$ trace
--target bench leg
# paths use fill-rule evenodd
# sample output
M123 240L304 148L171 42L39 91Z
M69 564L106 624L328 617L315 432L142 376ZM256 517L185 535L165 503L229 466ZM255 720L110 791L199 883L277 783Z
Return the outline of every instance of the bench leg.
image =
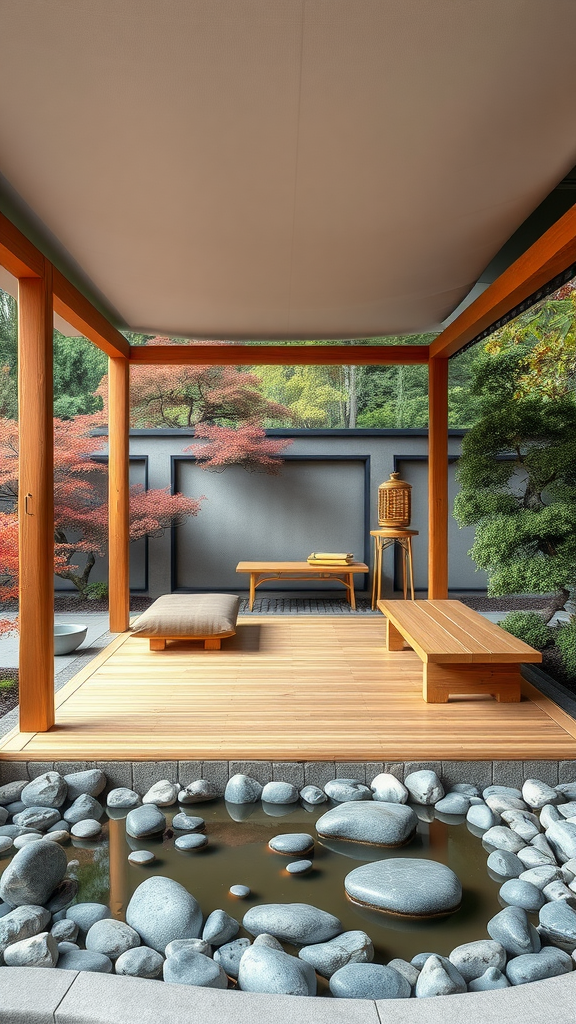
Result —
M509 664L490 664L484 665L462 664L446 664L424 663L423 668L423 699L429 703L445 703L451 694L490 694L500 702L519 702L521 698L521 678L519 665Z
M151 638L149 644L149 649L152 651L161 651L165 650L166 646L166 640L162 638Z
M404 638L394 625L387 618L386 623L386 649L389 651L402 651L404 644Z
M221 650L221 638L207 638L204 642L204 646L205 650Z
M249 610L252 612L255 598L256 582L256 574L250 572L249 591Z

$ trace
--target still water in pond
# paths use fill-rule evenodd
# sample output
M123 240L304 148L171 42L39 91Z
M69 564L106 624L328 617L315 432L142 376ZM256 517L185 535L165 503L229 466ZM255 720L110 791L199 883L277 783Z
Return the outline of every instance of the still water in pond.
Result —
M392 849L319 839L315 830L315 820L332 805L328 803L309 810L300 805L283 808L264 807L259 803L243 807L217 802L186 806L185 813L204 817L209 845L198 852L181 852L174 848L174 838L183 833L134 840L125 834L125 818L112 818L103 829L110 845L90 854L86 847L71 850L68 855L81 861L77 871L80 887L77 900L110 901L113 916L123 919L128 901L139 884L152 874L168 876L180 882L197 898L205 916L220 907L240 921L250 906L266 903L302 902L311 904L338 916L345 930L362 929L370 935L375 948L375 961L385 963L398 956L409 960L418 952L431 951L446 955L457 945L487 936L486 922L504 906L497 900L500 884L489 877L486 864L488 854L479 838L470 832L465 823L449 824L435 818L429 822L420 820L415 839L404 847ZM464 894L461 909L448 917L423 921L399 918L356 905L345 896L344 877L360 863L389 857L420 857L439 861L449 866L461 880ZM314 853L304 855L313 861L313 868L306 876L288 876L284 865L301 856L287 856L269 851L268 841L278 833L309 832L315 839ZM147 867L131 866L127 859L131 850L151 850L157 859ZM251 888L251 896L240 901L227 892L232 884L245 884ZM178 807L164 808L168 830ZM108 857L110 874L110 891L101 890L107 879ZM231 813L244 820L233 820Z

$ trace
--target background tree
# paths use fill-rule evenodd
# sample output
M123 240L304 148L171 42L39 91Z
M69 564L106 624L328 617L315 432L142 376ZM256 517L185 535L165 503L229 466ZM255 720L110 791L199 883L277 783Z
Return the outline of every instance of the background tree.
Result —
M473 392L480 404L480 418L464 438L457 473L462 488L455 502L454 515L461 526L475 525L475 540L470 553L478 566L488 572L488 594L532 593L553 594L542 614L546 622L563 607L576 580L576 404L568 371L564 375L562 388L555 372L554 398L549 397L548 387L538 388L536 377L531 377L530 389L524 384L534 368L533 339L528 331L512 336L513 326L506 328L474 361Z

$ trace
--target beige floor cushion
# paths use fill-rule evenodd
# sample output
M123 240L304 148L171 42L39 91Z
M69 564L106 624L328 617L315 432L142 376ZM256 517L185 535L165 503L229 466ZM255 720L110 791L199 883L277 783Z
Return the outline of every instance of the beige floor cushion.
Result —
M187 639L204 639L206 648L219 649L221 638L235 635L240 600L239 596L228 594L170 594L158 598L136 621L132 627L133 635L149 638L151 650L164 650L166 640Z

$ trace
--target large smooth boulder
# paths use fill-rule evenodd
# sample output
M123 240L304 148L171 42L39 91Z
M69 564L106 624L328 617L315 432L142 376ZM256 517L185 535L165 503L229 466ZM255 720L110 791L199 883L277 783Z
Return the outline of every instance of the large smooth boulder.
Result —
M101 769L89 769L87 770L67 774L63 777L67 787L67 797L69 801L74 801L80 795L85 794L96 798L104 789L106 785L106 775Z
M512 985L520 985L558 976L572 971L574 966L573 961L569 953L561 949L545 945L538 953L527 954L511 959L506 968L506 974Z
M299 798L299 791L293 784L282 781L273 781L266 784L262 791L261 798L263 802L281 805L293 804L297 802Z
M261 993L306 996L316 994L316 976L312 967L307 963L278 950L262 945L257 946L251 945L241 957L238 973L239 986L244 991Z
M134 929L122 921L113 919L103 919L93 924L86 935L85 943L86 949L106 955L113 961L129 949L134 948L140 945L140 936Z
M407 789L400 780L390 773L383 772L373 778L371 785L374 800L390 803L406 803L409 798L409 793Z
M352 870L346 877L344 883L347 895L356 902L396 915L415 917L434 917L451 913L459 908L462 898L462 886L456 874L447 866L435 861L417 858L391 858L365 864Z
M175 784L166 779L156 782L146 793L142 799L142 804L153 804L157 806L170 806L177 802L179 787Z
M253 803L259 800L262 794L263 786L256 780L239 772L230 778L225 788L224 798L226 802L234 804L248 804Z
M413 809L403 804L380 802L367 803L354 801L345 803L331 809L321 816L316 823L316 828L319 835L325 838L351 841L389 847L404 845L412 838L416 831L418 820Z
M50 913L44 907L30 905L28 906L19 906L0 917L0 957L6 947L42 932L50 922Z
M280 940L303 945L308 945L328 941L342 932L342 924L334 915L308 904L296 903L288 904L266 904L250 908L244 916L242 924L249 933L256 936L262 933L266 933Z
M330 978L330 991L335 998L353 998L379 1000L388 999L409 998L411 993L411 986L405 977L395 969L380 964L368 963L350 963L336 971Z
M50 771L39 776L25 786L20 795L20 800L27 806L37 806L59 808L65 802L67 794L67 786L65 781L59 773Z
M143 943L163 954L168 943L175 939L200 937L202 926L202 913L198 902L184 887L174 880L160 876L152 876L141 883L135 891L126 909L126 921L140 936Z
M107 806L115 810L129 810L139 806L141 802L141 798L134 790L124 787L118 787L109 792L107 798Z
M438 800L442 799L445 793L443 786L436 772L432 770L427 770L423 769L408 774L404 780L404 784L410 794L410 798L413 802L427 806L435 804Z
M174 984L182 984L210 988L223 989L227 988L227 977L221 966L212 959L202 954L186 948L182 948L166 959L163 965L163 973L164 981Z
M499 893L500 898L509 905L521 907L527 911L533 913L539 911L546 901L544 894L539 888L530 882L519 879L508 879L501 887Z
M477 940L454 947L448 958L454 965L467 983L482 976L490 968L497 968L500 972L504 969L506 962L506 951L500 943L493 940Z
M302 947L297 955L312 966L316 972L326 978L330 978L336 971L350 963L367 963L372 961L374 957L374 949L371 938L363 931L357 930L344 932L327 942L315 944Z
M129 811L126 818L126 832L132 837L137 839L163 832L166 827L166 820L165 816L155 804L151 803L150 804L138 806Z
M67 865L66 853L57 843L40 841L33 843L19 850L3 873L0 880L0 898L13 906L32 905L42 906L46 903L53 891L65 876Z
M510 956L518 956L528 953L538 952L542 946L539 934L529 920L526 911L518 907L506 907L489 921L486 926L488 933L493 940L501 944Z

